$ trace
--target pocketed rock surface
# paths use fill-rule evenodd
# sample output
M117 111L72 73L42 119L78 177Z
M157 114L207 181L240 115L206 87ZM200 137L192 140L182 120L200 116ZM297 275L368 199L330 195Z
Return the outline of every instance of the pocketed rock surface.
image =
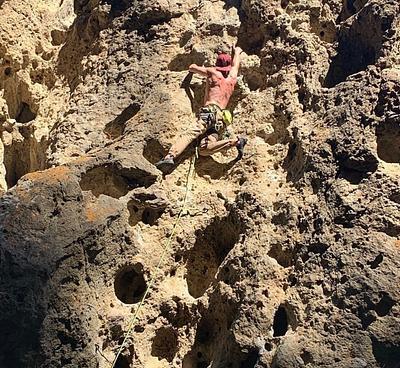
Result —
M222 368L272 367L400 368L400 3L396 0L228 0L224 1L32 0L0 0L0 193L0 367L110 368L144 291L152 284L126 345L116 363L116 368ZM162 176L154 165L167 151L175 136L194 120L203 98L204 81L197 77L183 84L190 63L212 65L217 50L227 50L236 43L244 50L241 75L230 105L236 119L230 133L250 138L242 161L234 162L236 150L193 161L195 149L192 145L171 174ZM173 234L185 193L190 168L188 201ZM166 246L164 261L157 265Z

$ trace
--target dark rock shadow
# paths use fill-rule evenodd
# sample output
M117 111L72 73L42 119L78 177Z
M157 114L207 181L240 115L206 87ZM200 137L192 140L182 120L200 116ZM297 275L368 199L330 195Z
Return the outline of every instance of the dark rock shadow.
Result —
M217 218L210 224L206 228L196 231L196 241L192 249L189 250L185 258L187 259L187 276L186 276L189 294L196 298L201 297L213 282L217 273L219 267L232 249L240 242L241 236L246 230L245 226L235 214L231 213L223 218Z
M386 162L391 163L400 163L400 126L397 122L385 121L379 125L376 129L377 145L377 153L380 159Z
M257 20L254 15L246 13L240 7L238 10L239 16L241 23L238 33L237 38L237 45L241 47L248 55L259 55L267 39L267 25L263 22L261 20Z
M205 92L205 88L204 83L200 84L196 83L191 83L193 74L189 72L182 82L181 86L185 91L190 101L191 105L192 112L197 115L200 109L204 104L203 104Z
M283 164L283 168L286 170L287 174L286 181L295 183L299 181L304 175L305 168L306 162L306 156L300 143L301 142L292 141L289 145L288 153L284 160Z
M47 139L43 138L41 141L37 141L34 136L30 132L30 127L27 127L26 134L23 141L17 141L11 145L4 146L4 164L6 171L6 181L9 188L15 186L21 177L29 173L41 170L46 170L49 166L46 157L46 152L49 143Z
M181 54L179 54L169 63L168 68L171 71L179 72L187 70L191 64L203 65L206 59L206 55L200 52L193 50L189 53Z
M158 140L154 138L149 138L151 139L146 140L145 145L143 151L143 155L146 160L153 164L157 162L167 154L168 150L165 148L163 146Z
M277 38L280 34L280 31L275 21L274 17L270 16L266 18L261 16L258 5L249 6L245 6L243 1L237 0L225 0L225 10L233 7L237 8L240 21L240 26L237 32L237 45L241 47L248 55L260 55L261 52L265 45L266 41Z
M157 330L154 338L153 338L151 355L160 359L165 359L171 363L178 351L178 334L173 328L169 326L170 327L162 327Z
M356 18L351 25L344 24L338 36L338 44L337 55L333 58L325 79L324 87L331 88L344 81L350 76L366 69L370 65L375 64L380 54L386 34L392 27L394 16L378 14L371 5L363 8L358 14Z
M400 346L393 344L389 342L381 341L374 337L372 337L372 346L373 354L377 362L381 367L390 368L397 368L400 366L399 362L400 352Z
M195 367L200 368L215 367L244 368L251 368L258 367L260 352L260 348L253 346L243 346L236 341L230 330L233 321L238 312L238 306L222 297L215 291L211 296L208 310L202 312L202 317L197 326L194 344L191 349L184 357L182 363L182 368L191 368Z
M362 180L366 179L370 176L368 173L355 170L351 169L352 168L341 167L337 175L337 178L342 178L346 180L351 184L356 185L360 184Z
M365 6L368 1L369 0L344 0L342 9L336 22L338 24L345 21L346 20L350 17L357 13L359 11Z
M129 7L130 3L128 0L105 0L105 3L111 5L111 12L110 12L112 16L117 16L119 15Z
M95 166L96 167L91 168L81 175L81 178L79 183L82 191L91 191L94 196L106 195L117 199L127 194L131 190L142 186L147 187L154 183L156 179L154 175L138 168L135 168L131 170L118 167L118 165L112 163Z
M98 37L102 28L98 19L94 15L88 14L84 14L77 17L72 25L66 33L65 38L65 42L60 50L56 67L57 74L64 76L72 93L76 88L85 75L82 65L82 59L90 54L98 54L100 51L97 44Z
M134 102L127 107L113 120L107 124L103 132L112 139L115 139L123 135L125 128L126 123L131 119L139 112L141 107L138 103Z

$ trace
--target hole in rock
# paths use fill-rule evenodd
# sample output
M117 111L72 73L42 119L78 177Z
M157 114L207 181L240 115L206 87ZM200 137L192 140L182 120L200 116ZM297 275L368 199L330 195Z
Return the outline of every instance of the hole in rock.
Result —
M288 267L292 265L293 263L293 251L289 249L283 249L281 244L272 244L271 247L270 251L268 252L268 256L275 259L282 267Z
M123 175L121 170L113 165L106 165L100 166L91 169L82 175L80 182L81 189L84 191L90 191L97 197L102 194L110 196L114 198L119 198L127 194L130 190L141 186L145 186L152 181L154 182L155 178L150 178L150 175L146 176L145 172L130 173L126 169L126 175Z
M154 139L151 139L146 142L143 152L143 155L147 161L148 161L153 164L157 162L163 157L164 157L167 152L167 150L162 146L158 140Z
M176 263L180 262L182 258L182 256L178 254L174 256L176 257L174 258Z
M169 362L172 362L178 350L178 340L176 332L170 327L162 327L156 331L156 334L153 340L151 355L157 357L160 359L165 359Z
M391 163L400 163L400 125L393 122L387 122L378 126L376 130L377 142L377 151L379 158L386 162Z
M65 329L57 332L57 337L61 344L62 345L70 345L71 349L75 350L78 346L78 341L73 335L69 323L67 323L63 328Z
M115 294L120 301L126 304L131 304L136 303L140 301L147 287L146 281L145 281L143 273L143 267L139 262L138 264L127 266L122 267L117 273L115 278L114 285Z
M58 46L62 45L65 41L67 32L66 31L54 29L54 30L51 31L51 42L53 46Z
M164 211L164 209L159 209L145 208L143 211L142 217L142 221L143 223L151 225L151 226L156 224L157 221L161 216Z
M196 231L196 241L193 247L189 252L187 256L187 280L188 290L191 296L198 298L203 295L214 279L220 265L231 250L239 241L241 233L245 230L241 221L231 215L224 218L215 220L203 230Z
M10 67L6 67L8 68L5 68L4 72L5 76L11 76L12 74L12 68Z
M392 307L396 304L394 300L388 295L387 294L383 294L380 301L376 304L374 309L378 315L378 316L382 317L388 315Z
M41 170L45 170L47 167L46 152L48 145L46 138L39 142L32 136L30 135L22 140L16 140L10 145L4 145L4 164L6 171L6 181L9 189L16 185L19 179L23 176L29 173Z
M141 217L140 215L142 211L136 205L136 201L129 201L127 205L127 206L129 213L129 217L128 222L130 226L134 226L140 222Z
M266 342L264 346L265 350L268 351L272 351L273 347L273 346L270 342Z
M150 208L152 207L139 208L136 201L132 200L133 201L129 201L127 207L130 215L128 220L130 226L134 226L140 222L140 221L151 226L156 225L159 219L165 211L165 208Z
M141 106L137 103L132 103L119 114L114 120L107 124L104 130L105 134L112 139L114 139L120 136L124 133L126 123L136 115L140 110Z
M22 102L19 107L16 115L15 120L20 123L27 123L35 119L36 118L36 114L33 112L28 104L24 102Z
M389 198L390 200L398 204L400 204L400 192L395 192L393 193L389 196Z
M122 355L120 355L117 360L115 366L115 368L130 368L130 364L128 358Z
M257 67L242 68L242 69L241 73L251 92L252 91L260 90L264 89L266 84L265 79L265 74L261 68L257 66Z
M338 173L338 178L342 178L346 180L351 184L356 185L360 184L362 180L366 179L369 175L368 173L352 169L351 168L341 167L339 172Z
M313 363L313 357L311 353L309 351L303 350L301 354L300 355L305 364Z
M275 337L284 336L288 330L289 323L288 322L288 316L286 310L283 306L279 306L275 314L273 322L273 336Z
M379 266L382 262L384 258L382 253L380 253L373 261L369 262L368 263L372 269L375 269L379 267Z
M291 0L281 0L281 7L284 9L287 7L290 1Z
M301 179L304 174L305 167L307 158L304 153L302 146L296 142L292 141L289 145L288 151L287 155L284 160L283 167L287 172L287 181L296 182Z
M135 332L139 333L143 333L145 330L146 329L142 326L135 326L134 329Z
M203 367L205 368L210 367L210 360L208 354L213 352L209 348L214 340L217 330L221 328L218 319L214 319L204 316L203 316L198 325L194 342L195 342L191 349L184 357L182 364L182 368L194 368ZM225 363L223 366L227 366Z

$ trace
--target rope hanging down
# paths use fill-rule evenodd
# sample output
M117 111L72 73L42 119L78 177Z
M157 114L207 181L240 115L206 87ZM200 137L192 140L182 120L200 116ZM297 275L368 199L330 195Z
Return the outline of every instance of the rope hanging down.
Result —
M190 181L191 177L194 177L194 168L196 159L198 156L197 147L196 152L191 158L190 164L186 179L185 189L185 193L183 201L176 220L171 233L163 250L158 263L157 263L154 274L153 274L136 310L129 323L128 329L113 361L111 368L114 368L120 355L125 347L126 343L130 336L134 327L141 308L148 294L154 283L155 279L159 272L160 268L164 261L165 256L170 248L175 234L181 218L187 208L187 202L189 193L191 190Z

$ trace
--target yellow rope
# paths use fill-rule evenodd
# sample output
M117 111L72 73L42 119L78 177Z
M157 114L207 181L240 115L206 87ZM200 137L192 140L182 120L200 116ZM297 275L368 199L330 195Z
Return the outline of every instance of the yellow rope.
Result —
M196 159L198 156L197 147L196 152L194 157L192 156L186 180L185 189L185 193L182 205L177 218L174 225L171 233L164 248L158 263L146 289L134 314L132 317L128 327L128 329L113 361L111 368L114 368L117 361L124 348L127 341L130 336L132 331L134 327L140 310L150 290L154 283L155 279L159 272L160 268L163 263L165 256L167 252L171 246L173 238L180 220L186 209L188 195L191 189L189 184L192 171L194 176L194 168Z

